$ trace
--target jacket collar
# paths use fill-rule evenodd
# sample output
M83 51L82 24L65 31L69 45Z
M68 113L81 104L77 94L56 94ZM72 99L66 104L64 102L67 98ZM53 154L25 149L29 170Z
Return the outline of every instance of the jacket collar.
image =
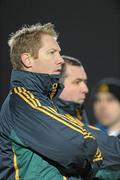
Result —
M65 101L59 98L56 102L57 107L62 110L63 110L65 114L69 114L74 117L76 117L80 119L81 119L82 114L82 110L83 108L80 104L71 102L72 101Z
M82 105L80 105L80 104L69 101L61 100L63 99L58 98L56 102L55 100L55 104L60 113L65 114L71 115L73 117L78 119L83 123L88 125L89 123L89 122L86 112L84 108L84 104Z
M13 70L11 76L11 84L10 82L11 88L18 87L16 86L24 87L28 90L34 93L34 95L37 95L41 93L46 96L47 94L47 96L52 99L57 93L57 97L59 95L63 87L61 87L60 83L59 85L59 81L60 75L51 75L39 73L35 73L21 70Z

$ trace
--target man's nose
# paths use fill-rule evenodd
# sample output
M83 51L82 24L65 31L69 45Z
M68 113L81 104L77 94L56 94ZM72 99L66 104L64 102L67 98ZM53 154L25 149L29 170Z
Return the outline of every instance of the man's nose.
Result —
M86 95L89 91L89 90L87 85L84 81L82 84L82 90Z
M57 64L63 64L64 62L64 60L60 54L57 59Z

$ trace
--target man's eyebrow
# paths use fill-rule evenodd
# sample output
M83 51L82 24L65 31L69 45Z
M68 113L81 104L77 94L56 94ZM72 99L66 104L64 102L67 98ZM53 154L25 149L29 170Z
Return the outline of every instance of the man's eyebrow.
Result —
M60 53L61 49L59 48L52 48L48 49L48 51L52 51L51 50L55 51L59 51Z
M89 79L85 78L87 79L78 78L75 80L80 81L87 81Z

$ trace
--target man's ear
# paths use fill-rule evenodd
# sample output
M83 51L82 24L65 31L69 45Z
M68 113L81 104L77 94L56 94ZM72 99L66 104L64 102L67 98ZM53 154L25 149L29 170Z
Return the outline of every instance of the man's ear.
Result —
M21 60L23 65L27 68L31 68L32 66L31 59L31 55L28 53L25 53L21 54Z

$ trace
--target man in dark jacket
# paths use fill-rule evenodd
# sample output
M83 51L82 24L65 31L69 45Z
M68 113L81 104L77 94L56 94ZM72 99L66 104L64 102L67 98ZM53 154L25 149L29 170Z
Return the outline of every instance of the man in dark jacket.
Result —
M65 63L64 65L63 63L63 70L62 74L61 81L64 85L64 89L60 95L60 100L55 102L57 107L59 110L59 112L65 115L70 118L72 119L70 120L75 122L73 123L79 124L92 133L96 138L100 149L103 155L103 163L101 167L96 176L97 177L101 179L108 180L118 180L120 177L120 143L119 139L115 137L109 136L103 132L99 129L89 125L86 125L83 112L83 106L86 96L88 92L87 81L87 76L85 71L80 61L77 59L67 56L63 56Z
M98 162L102 159L101 154L98 149L95 137L92 136L92 134L82 127L74 123L71 123L69 118L57 112L55 105L53 103L53 99L55 95L60 93L60 86L58 83L61 67L64 62L63 58L60 55L60 48L57 42L57 35L51 23L49 23L44 25L38 24L28 27L24 27L11 36L9 40L10 52L10 57L13 68L11 76L11 89L1 109L0 116L0 180L48 180L79 179L76 177L85 177L92 173L91 172L93 162Z

